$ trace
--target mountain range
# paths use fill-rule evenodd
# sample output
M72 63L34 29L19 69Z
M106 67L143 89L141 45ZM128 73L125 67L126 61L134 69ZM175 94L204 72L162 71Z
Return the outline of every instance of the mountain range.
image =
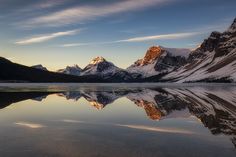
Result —
M153 46L149 48L143 58L138 60L126 69L119 68L111 62L108 61L102 57L96 57L83 69L76 65L72 66L68 66L64 69L61 69L55 72L51 72L41 65L29 67L14 63L4 58L0 58L0 66L3 67L0 72L0 80L3 82L7 81L22 82L175 82L179 83L198 82L236 82L236 18L230 27L222 33L218 32L212 32L210 36L202 42L200 46L194 50L173 48L168 48L160 46Z

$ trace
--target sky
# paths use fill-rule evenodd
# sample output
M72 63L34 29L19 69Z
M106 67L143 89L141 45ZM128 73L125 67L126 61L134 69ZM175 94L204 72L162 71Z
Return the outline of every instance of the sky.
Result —
M95 57L100 56L122 68L126 68L140 58L144 56L148 48L154 45L160 45L165 47L184 48L194 49L213 31L218 31L222 32L228 28L236 16L236 0L132 0L0 0L0 56L7 58L14 62L30 66L40 64L54 71L65 67L69 65L77 64L83 68Z

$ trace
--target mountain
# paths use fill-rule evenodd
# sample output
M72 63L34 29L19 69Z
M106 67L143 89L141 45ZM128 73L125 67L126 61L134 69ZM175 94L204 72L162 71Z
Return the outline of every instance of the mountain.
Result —
M127 71L132 74L133 78L144 78L152 76L162 76L175 70L185 64L186 64L187 61L185 57L190 51L191 50L183 49L166 48L159 46L154 46L149 48L145 55L143 59L141 59L137 60L134 64L127 68ZM180 56L180 52L183 52L183 56Z
M94 76L101 77L101 78L110 82L123 82L131 80L131 75L130 77L129 73L122 69L117 67L113 63L109 62L102 57L96 57L82 70L81 75L82 76Z
M107 61L102 57L97 57L93 59L82 71L81 75L100 75L104 76L108 75L113 74L120 70L121 69L117 67L112 63Z
M61 69L56 72L61 73L71 75L79 76L80 75L82 70L78 65L73 65L75 66L68 66L64 69Z
M48 71L46 67L44 67L40 64L36 65L30 67L34 68L39 69L41 70Z
M80 77L76 76L68 75L56 73L54 72L46 71L39 69L22 65L14 63L4 58L0 57L0 67L2 67L0 71L0 82L105 82L101 79L96 77L97 78L90 76L87 77L83 76Z
M98 78L106 82L123 82L130 81L132 78L129 73L124 70L120 68L119 68L112 63L107 61L107 60L102 57L96 57L83 69L82 69L77 65L72 66L68 66L64 69L61 69L56 72L70 75L81 76L87 77Z
M236 82L236 18L231 26L226 31L222 33L218 32L212 32L209 38L205 39L203 43L196 50L192 51L187 60L187 63L174 72L172 72L163 77L163 80L170 81L181 82L179 83L188 82Z

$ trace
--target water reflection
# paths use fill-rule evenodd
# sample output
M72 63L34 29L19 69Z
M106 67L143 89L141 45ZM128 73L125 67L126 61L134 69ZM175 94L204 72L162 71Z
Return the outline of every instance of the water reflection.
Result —
M32 100L39 101L46 100L48 95L56 95L64 98L68 100L80 101L83 97L92 106L99 110L102 110L119 99L123 98L127 99L139 108L143 108L148 118L152 121L159 121L155 123L171 119L195 116L213 135L223 135L230 138L232 145L236 146L236 91L233 87L226 90L219 88L188 87L182 88L171 88L159 87L157 88L111 88L107 89L93 88L82 88L75 91L47 92L0 92L0 105L1 109L11 105L17 105L18 102L30 99ZM113 126L146 131L180 134L194 134L198 132L171 127L167 128L146 125L130 124L118 124L114 123ZM22 122L15 122L16 125L35 129L43 128L47 126L39 123L35 123L20 121ZM62 119L61 121L66 123L79 124L85 125L88 122L79 120L67 119Z
M47 95L51 94L53 93L45 92L0 92L0 107L1 109L6 107L12 104L13 103L15 103L29 99L31 99L35 100L40 101L47 97Z

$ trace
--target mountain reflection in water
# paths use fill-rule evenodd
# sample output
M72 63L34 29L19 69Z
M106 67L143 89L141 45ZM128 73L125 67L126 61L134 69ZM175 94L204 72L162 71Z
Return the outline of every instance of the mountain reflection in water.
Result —
M61 91L45 92L39 91L31 92L30 91L24 92L0 92L0 111L9 106L16 106L18 102L30 99L34 101L38 101L47 100L47 95L52 95L65 98L68 100L78 101L83 98L92 106L99 110L102 110L119 99L123 98L127 99L139 108L141 108L145 111L147 118L158 123L170 119L181 117L189 117L194 116L214 135L223 135L229 138L234 146L236 148L236 89L232 87L223 90L220 88L188 87L176 88L158 87L156 88L112 88L108 89L92 88L77 89L76 91ZM171 130L155 127L147 127L139 125L115 124L117 126L134 129L162 132L191 134L191 131L177 130L173 129ZM34 128L42 128L45 126L38 124L27 124L23 122L17 122L16 125L27 126ZM86 123L83 121L64 119L64 122L73 123Z

